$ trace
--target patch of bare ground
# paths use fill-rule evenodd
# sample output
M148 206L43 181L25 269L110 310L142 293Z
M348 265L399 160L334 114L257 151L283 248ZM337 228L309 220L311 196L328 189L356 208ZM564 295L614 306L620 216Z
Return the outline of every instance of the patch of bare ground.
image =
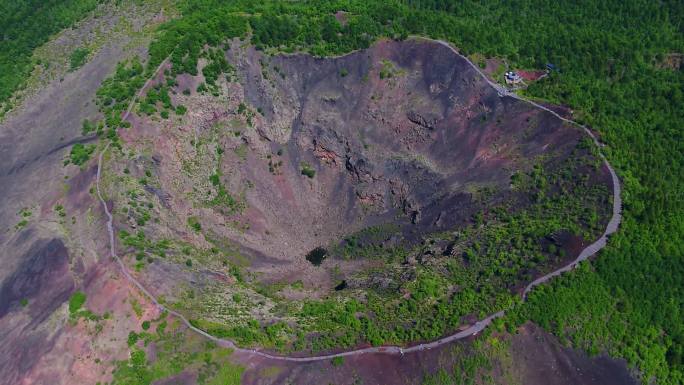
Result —
M518 74L526 81L528 82L532 82L540 79L547 72L540 70L517 70Z
M638 384L628 369L625 361L613 359L605 356L590 357L580 351L562 346L555 337L549 334L534 324L529 323L520 328L518 333L511 338L511 354L515 363L525 380L524 384L537 385L563 385L567 384L590 385L621 385Z
M508 63L504 59L498 58L487 58L485 61L485 66L481 71L491 79L493 79L502 74L508 67Z
M672 71L680 70L684 61L684 54L675 52L664 55L660 61L656 62L657 68L663 69L674 70Z
M340 10L335 13L335 18L342 26L346 26L348 23L348 21L347 12Z

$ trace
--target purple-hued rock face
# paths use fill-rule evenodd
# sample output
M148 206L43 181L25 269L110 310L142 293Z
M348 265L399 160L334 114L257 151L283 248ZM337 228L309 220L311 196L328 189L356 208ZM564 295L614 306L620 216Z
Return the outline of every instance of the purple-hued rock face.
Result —
M26 300L32 303L39 301L36 305L31 307L33 315L38 323L54 311L70 294L74 284L68 273L68 264L69 260L68 253L63 243L60 239L37 241L26 253L18 270L5 280L0 288L0 318L4 317L13 307L20 306L20 300Z
M41 357L53 348L56 336L54 331L44 329L40 326L49 317L67 300L74 289L75 283L69 272L69 258L67 250L60 239L42 239L33 243L22 258L19 268L5 280L0 288L0 336L3 342L0 347L0 354L3 358L0 362L0 371L10 376L7 383L17 383L35 364ZM26 317L8 313L26 311Z

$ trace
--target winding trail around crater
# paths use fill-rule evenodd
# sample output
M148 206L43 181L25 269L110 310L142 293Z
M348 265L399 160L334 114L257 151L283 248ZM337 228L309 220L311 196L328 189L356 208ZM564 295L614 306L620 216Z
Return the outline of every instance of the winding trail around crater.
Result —
M432 349L448 343L474 335L486 328L495 319L501 317L505 314L505 310L494 313L463 330L428 343L424 343L405 348L398 346L386 346L370 347L331 354L303 357L294 357L271 354L254 349L240 348L232 341L215 337L192 325L188 319L180 313L163 305L132 275L115 251L115 239L113 225L113 216L101 192L100 183L104 155L111 144L107 143L99 155L98 162L96 184L97 195L102 205L107 218L107 228L110 246L110 255L120 267L122 274L161 310L165 311L181 320L189 329L215 342L221 346L229 348L241 353L253 355L269 359L296 362L309 362L327 360L337 357L342 357L365 354L386 354L399 355ZM552 278L577 267L578 263L594 255L606 246L608 236L617 230L621 221L621 186L616 173L604 155L600 153L603 162L611 175L613 191L613 201L612 216L600 238L582 250L578 257L570 263L556 270L536 279L526 286L522 295L522 301L526 300L529 293L534 287L546 282ZM456 55L464 60L492 87L498 92L500 97L511 97L530 104L551 114L563 121L581 128L590 136L596 145L601 149L601 144L592 132L585 126L561 116L551 109L509 91L504 87L492 81L473 63L469 59L458 52L447 42L420 37L416 39L434 42L447 47ZM135 102L167 63L165 59L136 95L122 117L124 121L129 117Z

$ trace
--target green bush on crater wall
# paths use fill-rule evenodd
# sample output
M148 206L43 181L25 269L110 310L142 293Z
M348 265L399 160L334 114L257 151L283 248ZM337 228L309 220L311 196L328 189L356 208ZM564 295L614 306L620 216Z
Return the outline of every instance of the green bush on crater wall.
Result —
M311 165L305 162L301 162L301 174L306 176L309 178L314 178L316 172L312 167Z
M189 217L187 221L191 229L196 232L200 232L202 228L202 227L199 221L199 218L192 216L194 217Z
M85 64L88 56L90 52L87 48L79 47L72 52L69 59L69 71L73 71L79 68Z
M81 143L76 143L72 148L70 152L69 157L70 162L78 166L82 165L88 161L95 150L96 146L94 145L85 145Z
M82 123L82 133L84 136L89 134L93 132L97 129L96 124L87 119L84 119Z
M69 303L69 311L72 315L77 313L81 308L85 302L86 300L86 294L81 291L75 291L70 298Z

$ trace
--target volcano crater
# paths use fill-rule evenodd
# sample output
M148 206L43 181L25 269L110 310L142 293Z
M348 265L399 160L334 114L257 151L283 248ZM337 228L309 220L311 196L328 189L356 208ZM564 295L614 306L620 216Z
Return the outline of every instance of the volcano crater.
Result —
M149 204L156 219L140 225L140 211L132 208L116 217L125 251L132 259L139 250L131 240L137 232L153 246L165 240L164 255L139 268L140 279L154 292L197 318L197 324L242 343L298 350L305 346L323 350L309 336L319 333L338 340L336 347L367 342L405 342L434 338L474 319L473 314L499 309L535 276L563 263L600 232L609 212L609 177L587 135L549 113L514 98L500 95L469 63L444 44L416 39L404 41L381 41L366 49L335 58L317 58L306 54L267 55L235 40L224 53L232 71L205 93L196 90L207 81L201 70L208 60L201 60L198 75L180 74L173 77L172 103L186 105L188 113L168 120L138 113L132 119L132 127L121 134L125 149L111 169L129 182L107 186L118 206ZM235 327L260 329L284 324L274 340L245 340ZM350 319L340 320L324 313L348 314ZM157 89L169 79L163 73L156 83ZM350 330L364 331L339 343L340 336L354 335ZM369 322L380 330L374 335Z

